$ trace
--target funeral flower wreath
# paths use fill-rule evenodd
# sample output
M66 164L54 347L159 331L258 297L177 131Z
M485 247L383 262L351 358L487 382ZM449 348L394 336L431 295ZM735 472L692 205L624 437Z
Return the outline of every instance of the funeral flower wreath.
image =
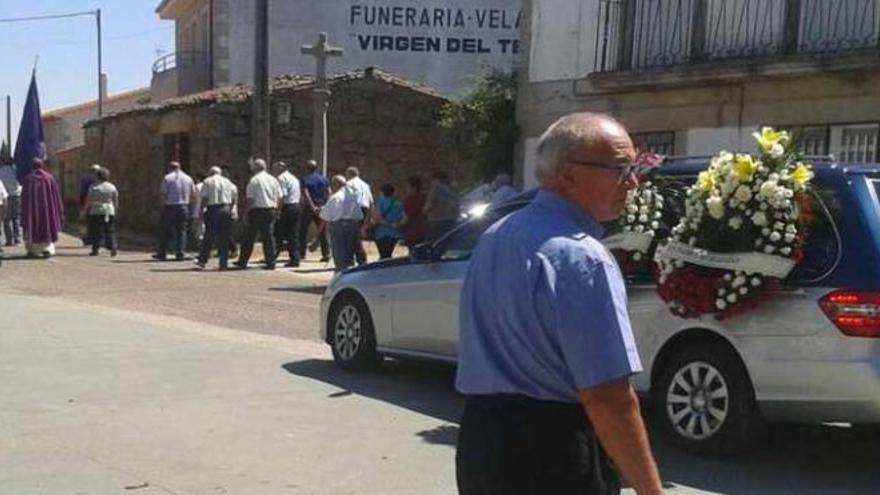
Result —
M707 170L699 174L697 182L686 191L685 214L673 229L670 238L657 248L655 258L658 268L658 292L674 314L688 319L706 314L714 314L717 319L726 319L754 307L769 297L769 291L779 288L801 258L807 224L811 215L810 199L806 192L813 175L811 166L798 160L792 149L792 140L787 132L765 127L755 135L760 155L736 154L723 151L713 157ZM641 213L641 204L632 203Z

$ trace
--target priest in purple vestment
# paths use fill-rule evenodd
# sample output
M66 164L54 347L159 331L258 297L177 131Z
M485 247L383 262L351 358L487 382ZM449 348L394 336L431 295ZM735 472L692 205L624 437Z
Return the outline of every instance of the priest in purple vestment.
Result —
M54 244L58 239L58 234L62 228L64 212L62 199L58 185L54 177L46 170L42 159L35 158L33 162L33 170L26 176L22 185L22 204L21 215L24 238L28 256L34 257L39 256L47 258L55 254Z

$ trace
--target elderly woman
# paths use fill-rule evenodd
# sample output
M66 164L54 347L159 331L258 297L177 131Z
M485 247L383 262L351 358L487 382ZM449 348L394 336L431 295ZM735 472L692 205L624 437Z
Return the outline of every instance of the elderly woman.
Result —
M385 184L380 189L383 195L376 204L375 216L376 215L374 236L377 247L380 254L380 259L384 259L392 257L395 246L404 236L401 230L401 226L405 222L406 217L402 203L394 197L395 189L391 184Z
M115 231L115 218L118 208L118 190L109 180L109 171L105 168L101 168L96 173L96 182L89 187L86 200L86 209L89 232L89 237L92 243L91 257L98 255L102 239L113 257L117 256L117 247Z

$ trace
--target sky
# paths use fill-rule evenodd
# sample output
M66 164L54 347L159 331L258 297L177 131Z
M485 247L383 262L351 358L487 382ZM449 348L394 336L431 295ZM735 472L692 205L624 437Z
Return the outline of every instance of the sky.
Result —
M37 59L37 79L42 113L50 110L97 99L97 35L94 15L63 19L10 23L0 22L0 110L0 141L6 137L5 96L12 96L12 140L14 144L32 70ZM150 86L152 62L160 55L174 51L174 22L160 20L155 12L160 0L0 0L0 19L72 13L102 9L103 69L108 78L108 93L112 95L123 91Z

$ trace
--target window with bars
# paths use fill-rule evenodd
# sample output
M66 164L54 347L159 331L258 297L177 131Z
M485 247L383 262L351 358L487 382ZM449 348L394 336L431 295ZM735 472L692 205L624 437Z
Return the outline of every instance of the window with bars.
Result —
M878 161L878 134L880 134L880 125L874 124L862 125L845 126L840 129L840 139L838 145L839 149L836 154L836 156L839 162L860 162L862 163Z
M659 132L649 132L633 133L632 138L637 149L642 152L646 151L652 153L665 156L669 156L674 155L675 147L675 133L672 131L663 131Z

